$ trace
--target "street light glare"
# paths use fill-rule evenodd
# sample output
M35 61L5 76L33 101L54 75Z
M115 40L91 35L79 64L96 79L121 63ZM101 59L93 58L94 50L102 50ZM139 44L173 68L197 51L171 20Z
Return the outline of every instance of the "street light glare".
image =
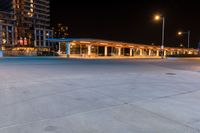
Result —
M182 35L183 33L182 32L178 32L178 35Z
M160 20L160 15L156 15L155 18L155 20Z
M190 48L190 37L191 31L189 30L187 31L182 31L184 32L179 31L178 34L180 36L184 34L187 34L188 38L188 48Z

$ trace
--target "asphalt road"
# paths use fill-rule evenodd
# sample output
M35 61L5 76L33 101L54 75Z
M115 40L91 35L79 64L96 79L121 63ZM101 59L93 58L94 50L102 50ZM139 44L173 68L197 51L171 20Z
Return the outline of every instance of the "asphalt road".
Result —
M200 59L145 59L97 60L75 59L53 58L25 58L0 58L0 133L200 133Z

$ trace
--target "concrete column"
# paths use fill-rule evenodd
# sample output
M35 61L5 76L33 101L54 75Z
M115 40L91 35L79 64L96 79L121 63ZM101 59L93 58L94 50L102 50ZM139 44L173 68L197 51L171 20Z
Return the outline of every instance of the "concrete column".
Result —
M58 54L61 55L61 42L59 42L58 45Z
M46 32L49 32L45 30L43 30L43 43L42 41L43 47L46 47Z
M66 53L68 59L70 56L70 42L66 42Z
M104 49L104 56L107 56L108 54L107 50L107 46L105 46Z
M88 45L88 56L92 55L91 54L91 45Z
M118 56L121 56L121 48L118 48Z
M177 51L177 55L179 55L179 51Z
M140 49L140 56L144 55L143 54L143 49Z
M134 49L130 48L130 56L133 56L133 50Z
M8 26L6 26L6 44L9 45L9 35L8 32L9 34L8 30Z
M14 32L14 27L12 25L12 46L16 45L15 44L15 40L14 38L15 36L14 37L15 30Z
M37 38L36 29L34 29L34 46L37 47Z
M149 56L151 56L151 52L152 52L150 48L149 50Z
M167 52L168 51L164 50L164 58L166 56Z
M41 30L39 30L39 47L41 47Z
M159 50L156 51L156 56L159 56Z
M80 43L80 55L82 55L82 45Z
M98 57L99 53L99 46L96 46L96 54Z

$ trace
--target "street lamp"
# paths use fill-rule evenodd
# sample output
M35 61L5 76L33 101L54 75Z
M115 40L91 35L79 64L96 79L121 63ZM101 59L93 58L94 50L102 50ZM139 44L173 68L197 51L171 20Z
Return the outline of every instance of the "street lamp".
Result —
M185 32L179 31L178 34L179 35L187 34L188 36L188 48L190 48L190 37L191 31L187 30L189 31Z
M161 47L162 53L161 57L164 58L165 54L164 56L164 43L165 39L164 41L165 37L165 17L161 15L155 15L154 19L156 20L154 21L158 21L162 20L162 42Z
M3 57L2 46L2 41L0 44L0 57ZM0 32L2 32L3 19L2 21L0 18ZM0 38L0 42L1 40L3 38Z

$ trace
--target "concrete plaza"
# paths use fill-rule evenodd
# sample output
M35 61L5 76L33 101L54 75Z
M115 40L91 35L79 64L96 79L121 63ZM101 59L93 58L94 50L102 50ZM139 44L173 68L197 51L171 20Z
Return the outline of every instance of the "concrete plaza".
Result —
M200 59L134 59L108 60L49 58L4 58L0 59L0 133L200 133Z

